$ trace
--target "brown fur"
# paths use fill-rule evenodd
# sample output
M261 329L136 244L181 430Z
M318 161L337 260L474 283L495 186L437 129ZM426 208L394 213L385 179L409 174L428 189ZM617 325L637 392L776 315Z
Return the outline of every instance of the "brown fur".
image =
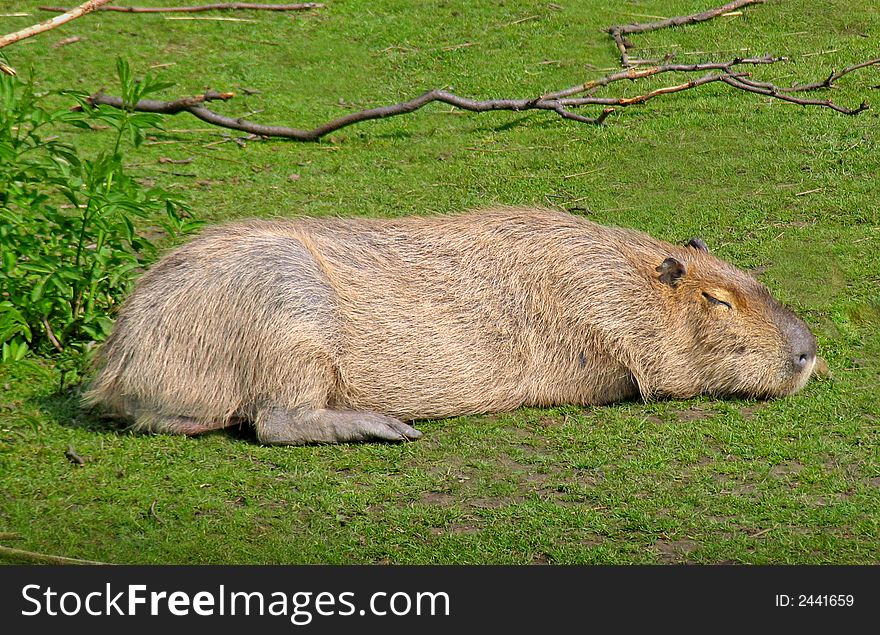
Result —
M815 342L804 324L780 304L754 278L709 254L701 240L680 248L633 230L605 227L556 210L503 208L465 214L385 220L339 218L249 222L220 226L166 256L145 274L121 310L112 335L102 348L99 369L87 398L154 431L195 433L245 420L256 423L259 440L269 443L418 438L419 433L400 421L509 410L525 405L602 404L637 397L689 397L699 394L771 397L794 393L806 383L814 362Z

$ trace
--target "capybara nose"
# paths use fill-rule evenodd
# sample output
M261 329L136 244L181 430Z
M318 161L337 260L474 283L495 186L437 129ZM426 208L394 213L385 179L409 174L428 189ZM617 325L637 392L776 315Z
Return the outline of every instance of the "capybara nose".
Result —
M797 355L793 361L796 367L802 370L812 363L815 359L815 353L805 352Z
M814 336L803 323L798 320L787 323L787 329L792 353L791 360L796 371L799 372L812 368L816 358L816 341Z

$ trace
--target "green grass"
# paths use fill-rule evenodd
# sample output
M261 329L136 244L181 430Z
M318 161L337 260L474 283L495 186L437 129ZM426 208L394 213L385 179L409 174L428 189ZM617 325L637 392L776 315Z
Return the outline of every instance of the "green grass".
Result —
M349 445L297 448L260 447L247 431L188 438L138 435L108 428L77 411L75 390L58 393L56 372L0 367L0 530L20 536L2 543L27 550L119 563L641 563L645 562L880 563L880 200L877 108L851 118L822 109L806 109L712 85L615 112L601 128L561 120L551 113L454 113L436 104L411 115L348 128L315 145L277 141L215 144L225 132L184 115L168 119L167 130L128 159L140 177L185 194L201 217L214 221L250 216L327 215L391 216L455 210L494 203L551 204L579 210L600 222L635 227L671 241L702 235L717 254L745 268L763 267L762 280L811 324L832 373L795 396L770 402L695 400L582 409L569 407L419 423L426 437L408 445ZM10 63L44 89L114 90L114 57L123 54L138 73L163 63L169 99L212 88L240 93L218 111L306 128L346 112L339 99L361 108L409 98L430 87L452 86L462 96L526 97L594 78L618 62L602 27L640 19L631 13L674 15L706 9L713 1L656 0L626 3L546 1L400 2L331 0L325 10L305 14L239 13L254 22L169 21L154 15L96 14L5 49ZM793 63L754 69L755 77L784 83L821 80L833 69L877 56L880 9L870 3L793 0L748 8L739 17L633 37L637 56L676 51L679 60L705 60L768 52L789 56ZM831 94L840 103L880 102L880 68L848 75ZM45 18L34 0L5 2L4 12L31 10L31 18L0 18L3 33ZM87 155L107 146L111 132L69 133ZM68 444L87 460L81 468L64 459ZM631 95L668 79L621 87ZM55 50L51 44L75 34L84 40ZM159 164L158 158L195 159L188 165Z

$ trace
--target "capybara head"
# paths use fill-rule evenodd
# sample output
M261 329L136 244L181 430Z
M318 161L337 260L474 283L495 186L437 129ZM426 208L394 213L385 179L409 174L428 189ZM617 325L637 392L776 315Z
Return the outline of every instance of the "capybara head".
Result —
M668 338L662 347L673 354L666 361L664 376L656 382L657 392L679 397L700 394L762 398L785 396L800 390L808 381L816 361L816 340L805 323L771 296L770 292L750 275L711 255L705 243L699 239L691 239L687 244L658 264L654 270L654 281L672 318L665 326Z

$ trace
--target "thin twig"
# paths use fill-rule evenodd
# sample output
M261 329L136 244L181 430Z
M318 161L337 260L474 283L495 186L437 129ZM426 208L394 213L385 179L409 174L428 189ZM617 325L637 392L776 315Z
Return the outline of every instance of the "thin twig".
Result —
M526 17L509 22L495 25L497 29L498 28L520 24L529 21L540 19L540 15L532 15L527 17Z
M41 321L43 325L46 332L47 336L55 348L60 352L64 352L64 347L60 342L55 335L53 330L50 325L46 316L41 317Z
M188 7L140 7L108 6L100 7L100 11L109 11L131 13L191 12L197 12L227 10L254 10L277 11L299 11L324 8L325 4L319 3L273 4L260 4L234 2L230 3L222 3ZM61 12L69 10L61 7L41 6L38 9L49 12Z
M611 26L607 30L616 44L621 57L621 65L626 68L636 65L634 61L629 58L628 51L633 45L626 36L635 33L642 33L670 27L691 24L709 20L748 5L763 3L766 0L735 0L720 7L695 14L669 18L653 22Z
M78 559L61 556L58 556L23 550L0 545L0 555L40 563L62 565L106 565L109 563Z
M184 159L174 159L167 157L158 157L158 163L165 164L186 165L192 163L195 159L192 157Z
M154 499L151 504L149 509L151 516L153 516L160 525L164 525L163 519L158 515L157 511L157 507L158 501Z

